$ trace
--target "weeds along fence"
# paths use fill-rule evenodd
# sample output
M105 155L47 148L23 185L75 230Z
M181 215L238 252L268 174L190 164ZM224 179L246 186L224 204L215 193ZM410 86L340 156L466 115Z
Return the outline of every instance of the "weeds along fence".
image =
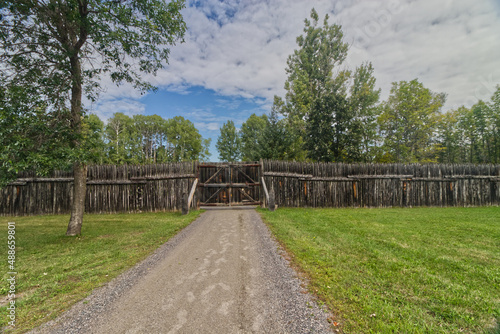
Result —
M394 207L437 206L467 206L500 205L500 165L383 164L304 163L276 161L260 161L261 174L268 190L274 191L276 204L281 207ZM89 166L87 176L86 213L102 213L182 210L182 194L190 190L199 173L197 162L138 166ZM55 171L47 178L36 177L34 173L21 173L17 180L0 190L0 215L25 215L69 213L72 201L73 179L72 172ZM200 191L196 191L192 203L193 208L199 203ZM218 182L215 177L210 183Z
M85 211L91 213L106 213L175 210L181 210L182 202L182 193L190 188L195 178L193 172L195 163L172 163L140 166L115 166L111 165L97 166L89 166L87 174L87 191L85 203ZM73 177L72 172L56 171L46 178L36 177L34 173L22 173L15 182L0 190L0 215L26 215L70 213L73 193Z
M353 164L331 163L303 163L272 161L264 161L263 165L265 181L268 189L274 189L276 205L287 207L407 207L424 206L469 206L500 205L500 165L408 164Z

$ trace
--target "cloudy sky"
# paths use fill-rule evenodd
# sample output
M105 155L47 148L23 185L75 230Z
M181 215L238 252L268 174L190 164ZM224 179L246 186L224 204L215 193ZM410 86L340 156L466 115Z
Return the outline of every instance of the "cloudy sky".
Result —
M192 121L205 138L212 138L212 160L218 160L215 146L220 126L230 118L239 126L253 113L260 114L269 112L274 95L284 96L286 58L296 49L296 38L301 32L313 6L322 18L328 13L331 22L342 26L346 42L350 44L349 56L342 66L351 70L368 60L373 63L378 87L382 89L382 98L387 99L392 82L417 78L431 91L448 93L444 111L463 105L470 106L479 99L488 100L500 82L500 0L313 0L188 0L183 15L188 28L184 43L172 48L168 66L151 81L161 89L156 93L143 96L126 86L117 87L110 85L97 103L91 106L91 111L105 120L118 111L128 114L160 115L166 119L179 115Z

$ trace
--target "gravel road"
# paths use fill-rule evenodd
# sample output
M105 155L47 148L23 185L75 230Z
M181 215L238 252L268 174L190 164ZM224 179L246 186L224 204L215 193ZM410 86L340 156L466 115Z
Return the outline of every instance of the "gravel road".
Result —
M331 333L326 313L321 310L301 286L301 282L280 253L279 247L256 211L252 209L232 209L228 210L208 210L179 234L161 247L151 256L94 293L57 319L32 332L35 333L232 333Z

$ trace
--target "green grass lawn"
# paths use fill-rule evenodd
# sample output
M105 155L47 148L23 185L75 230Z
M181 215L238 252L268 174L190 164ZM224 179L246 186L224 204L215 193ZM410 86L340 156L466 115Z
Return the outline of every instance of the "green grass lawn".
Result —
M109 281L144 258L195 219L201 212L193 212L183 217L180 213L151 213L129 214L85 215L81 237L66 237L65 232L69 219L68 215L20 217L0 217L0 241L4 250L3 273L8 273L7 230L7 222L15 222L16 260L17 281L16 286L16 332L23 332L56 317L77 301L89 295L91 291ZM6 326L8 321L5 299L0 309L0 327ZM5 298L8 290L6 280L8 275L4 274L0 292L0 297Z
M280 209L274 212L260 209L260 213L278 239L292 256L293 261L310 280L309 288L327 305L334 315L332 321L341 332L348 333L500 333L500 207L495 207L470 208L306 209Z

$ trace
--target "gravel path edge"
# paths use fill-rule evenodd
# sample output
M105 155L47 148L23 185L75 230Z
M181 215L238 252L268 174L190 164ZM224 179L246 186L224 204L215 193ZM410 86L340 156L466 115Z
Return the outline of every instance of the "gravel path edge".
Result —
M185 239L195 227L203 222L203 213L191 223L180 231L143 260L101 287L94 289L90 295L74 304L71 308L55 319L51 320L27 333L31 334L62 333L67 333L71 329L76 329L80 332L84 333L86 328L111 304L121 296L155 265L172 249Z
M287 251L280 245L259 213L253 209L251 214L261 222L253 226L258 232L261 245L260 255L264 260L266 271L271 278L268 282L267 291L271 291L280 308L283 310L284 321L295 319L289 322L288 333L332 333L333 329L328 322L330 315L326 307L318 305L317 298L309 293L307 289L307 281L300 277L291 265ZM188 237L198 226L206 221L204 212L199 217L162 245L146 258L101 287L97 288L87 297L79 301L57 318L46 323L28 333L36 334L55 333L87 333L113 303L125 293L152 268L160 262L171 250ZM311 328L317 329L311 332ZM299 317L300 321L296 321Z

